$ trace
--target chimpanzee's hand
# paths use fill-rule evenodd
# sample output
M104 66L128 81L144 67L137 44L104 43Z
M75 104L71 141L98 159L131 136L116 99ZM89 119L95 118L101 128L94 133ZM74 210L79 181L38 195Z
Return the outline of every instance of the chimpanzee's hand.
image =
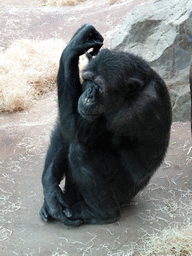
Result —
M93 51L89 53L93 56L97 54L102 46L103 44L103 40L104 40L102 36L91 24L87 23L86 23L78 30L77 31L67 46L65 51L67 51L68 56L79 56L83 54L89 50L89 49L93 48Z
M48 187L50 188L46 191L46 189L44 189L44 194L45 198L44 200L44 204L40 211L40 216L42 220L46 222L51 217L60 221L64 223L65 225L70 226L76 226L80 225L82 221L80 220L71 220L67 218L68 217L71 217L72 214L70 209L66 201L67 201L64 195L59 186L53 186L52 188ZM66 213L67 213L67 217L66 216L63 211L64 208Z

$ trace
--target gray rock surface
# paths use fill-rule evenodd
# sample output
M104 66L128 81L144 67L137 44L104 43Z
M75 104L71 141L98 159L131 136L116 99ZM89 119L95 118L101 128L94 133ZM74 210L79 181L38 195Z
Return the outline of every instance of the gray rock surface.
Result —
M173 112L173 121L183 121L190 120L191 105L190 101L189 75L189 71L192 55L192 0L160 0L147 6L142 6L135 8L130 12L128 14L124 22L118 31L114 35L111 45L111 49L127 51L142 56L165 80L170 90Z
M190 70L190 74L189 78L190 84L191 98L191 134L192 132L192 64L191 62Z

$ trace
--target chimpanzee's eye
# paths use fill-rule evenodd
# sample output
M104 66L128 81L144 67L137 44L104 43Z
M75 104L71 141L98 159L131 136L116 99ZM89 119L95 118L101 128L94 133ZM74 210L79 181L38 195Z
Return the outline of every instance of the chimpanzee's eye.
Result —
M98 77L93 81L99 86L99 92L101 93L105 92L104 85L104 83L102 79Z
M82 75L82 79L85 80L93 80L95 75L91 72L87 71L86 73L85 71Z
M99 92L102 93L104 92L104 89L101 87L99 87Z

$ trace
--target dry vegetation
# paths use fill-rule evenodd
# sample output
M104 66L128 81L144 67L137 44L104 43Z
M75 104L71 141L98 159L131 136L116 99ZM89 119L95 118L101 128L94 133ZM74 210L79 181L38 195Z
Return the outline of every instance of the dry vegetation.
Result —
M4 52L0 52L0 111L20 111L25 109L33 104L34 100L38 99L42 94L54 88L55 88L56 79L60 55L65 45L63 41L58 39L56 40L53 39L41 41L27 40L23 39L15 42ZM87 62L84 60L84 64L81 60L81 70Z
M81 2L85 2L87 0L46 0L45 3L49 5L56 6L61 6L70 5L74 6L72 5L77 5L81 3Z
M27 40L21 40L14 43L4 52L0 53L0 111L19 111L24 109L32 104L34 100L38 98L42 94L52 88L56 81L56 73L58 68L58 64L59 56L63 48L63 42L59 40L37 41Z
M49 5L55 6L59 6L72 5L72 6L77 5L83 2L88 1L90 0L46 0L43 2ZM115 2L119 2L119 0L108 0L109 4L114 4Z
M192 229L191 225L188 225L181 228L178 228L178 226L164 229L160 234L152 235L148 236L146 240L146 237L144 241L144 246L141 255L144 256L151 256L155 255L162 256L166 256L170 255L177 256L191 256L192 254Z

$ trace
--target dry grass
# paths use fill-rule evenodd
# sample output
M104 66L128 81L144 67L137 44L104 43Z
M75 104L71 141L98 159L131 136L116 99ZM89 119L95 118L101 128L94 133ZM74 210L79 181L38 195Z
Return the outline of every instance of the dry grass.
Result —
M83 2L88 1L86 0L47 0L46 3L46 4L54 6L61 6L70 5L72 6L77 5Z
M42 94L51 89L52 89L56 81L56 75L58 67L58 61L62 50L64 45L63 41L61 40L31 41L33 40L19 40L14 43L4 52L0 53L0 111L19 111L24 109L32 104L34 100L38 98Z
M109 0L109 4L111 5L120 1L121 0Z
M48 0L44 1L46 4L54 6L59 6L57 7L62 6L69 5L74 6L86 1L90 1L88 0ZM121 0L110 0L108 1L111 5L113 4L120 1Z
M56 78L58 69L59 59L65 45L63 41L58 39L56 40L53 39L41 41L27 40L23 39L15 42L4 52L0 52L0 112L5 111L14 112L23 110L27 108L33 104L36 99L40 96L46 92L55 88ZM83 68L87 62L84 57L83 63L85 63L80 66Z
M189 223L189 225L179 228L177 226L164 229L160 234L152 235L148 236L147 239L145 237L144 243L144 247L141 253L141 255L146 256L151 256L155 255L164 256L170 255L181 256L191 256L192 254L192 227Z

